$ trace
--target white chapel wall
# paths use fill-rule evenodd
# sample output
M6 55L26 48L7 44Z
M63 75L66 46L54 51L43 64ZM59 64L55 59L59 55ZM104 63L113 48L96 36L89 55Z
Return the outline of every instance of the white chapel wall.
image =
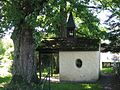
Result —
M59 57L60 73L60 81L69 81L82 82L86 82L84 81L90 82L98 80L99 76L100 64L99 66L100 62L100 52L98 51L60 51L59 53ZM81 59L82 61L82 67L80 68L76 67L76 59Z

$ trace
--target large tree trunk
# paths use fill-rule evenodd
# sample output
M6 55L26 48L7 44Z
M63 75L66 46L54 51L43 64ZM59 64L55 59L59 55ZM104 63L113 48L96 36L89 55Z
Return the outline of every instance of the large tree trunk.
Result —
M22 78L22 80L27 82L28 83L34 82L35 79L35 82L37 78L36 69L36 63L34 59L34 54L35 48L33 36L33 31L30 27L26 25L22 25L21 30L20 28L18 29L16 28L13 33L12 36L12 37L14 44L14 57L13 66L13 70L12 75L13 73L13 79L11 80L16 81L17 79L18 78Z
M62 0L63 3L60 5L60 19L61 17L60 26L60 37L62 38L66 38L67 36L66 23L67 18L66 5L66 3L67 5L66 0Z

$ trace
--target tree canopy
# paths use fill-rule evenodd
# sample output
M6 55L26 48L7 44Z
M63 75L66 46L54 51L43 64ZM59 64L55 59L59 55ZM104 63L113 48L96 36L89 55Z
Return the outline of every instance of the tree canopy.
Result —
M18 28L18 25L22 24L20 23L25 23L29 24L31 28L34 28L36 25L36 19L38 15L39 15L42 10L41 10L43 6L43 3L47 1L45 0L1 0L0 3L0 35L3 35L5 30L6 31L13 29L12 28L17 26Z
M73 12L74 19L75 19L77 35L81 37L85 37L98 38L103 38L102 35L104 31L100 30L99 25L99 20L93 13L89 8L88 5L89 5L89 1L85 0L86 1L74 0L65 0L67 1L61 0L58 1L54 0L50 0L46 6L45 6L44 10L44 14L39 16L39 19L41 19L41 26L39 27L42 27L44 31L48 33L52 33L54 36L59 37L61 36L62 32L60 31L61 27L62 22L63 23L62 27L66 28L66 23L68 18L67 17L71 11L72 12ZM46 35L48 35L47 33Z
M104 31L101 31L99 27L99 19L93 14L92 10L89 9L92 7L89 7L90 1L91 0L51 0L45 1L45 0L43 1L48 3L44 5L42 0L20 0L22 1L16 0L2 0L0 3L1 4L1 8L0 10L2 15L1 16L0 28L1 34L2 35L5 30L9 30L22 22L26 22L33 28L38 27L42 30L38 33L35 34L40 36L40 32L46 36L49 34L49 36L50 38L52 34L52 37L60 37L62 32L60 29L65 29L66 27L67 17L69 13L69 12L73 12L73 13L75 20L76 25L77 35L81 37L83 36L86 37L103 38ZM42 9L42 10L39 9L43 8ZM37 35L36 37L38 38ZM29 10L28 8L29 6Z
M108 18L105 22L105 23L107 26L108 31L108 35L107 38L111 41L109 45L107 47L108 50L112 52L120 52L120 1L118 0L101 0L99 1L101 6L102 6L103 10L106 10L110 12L111 13Z

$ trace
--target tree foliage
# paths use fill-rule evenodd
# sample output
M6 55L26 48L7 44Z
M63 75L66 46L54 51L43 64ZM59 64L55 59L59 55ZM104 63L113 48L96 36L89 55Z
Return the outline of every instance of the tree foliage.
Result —
M88 6L90 1L91 0L65 0L67 1L61 0L57 0L59 1L53 0L49 0L49 1L45 8L44 9L44 13L41 17L40 15L39 17L41 21L41 18L43 18L41 22L41 27L44 28L44 32L51 33L55 36L60 37L61 32L60 31L61 22L62 22L62 24L64 19L65 24L63 24L66 28L67 17L69 14L69 12L73 12L74 17L75 19L76 25L77 35L81 37L86 37L99 38L103 38L102 34L104 33L100 30L99 26L100 22L99 24L99 19L95 16L94 16L92 12L89 8ZM63 12L61 15L61 8L62 7ZM48 35L47 33L46 36Z
M94 16L92 11L90 10L88 6L89 6L90 0L48 0L46 5L42 4L44 2L46 2L46 0L19 0L3 0L0 2L1 6L0 8L1 16L0 26L1 36L2 36L4 31L6 30L10 30L11 28L16 26L21 24L19 23L26 22L33 28L38 27L40 27L41 30L34 30L38 32L35 32L35 38L40 39L39 36L43 34L44 37L60 37L62 32L60 31L61 27L65 27L61 29L67 28L66 27L67 17L69 13L69 12L73 12L76 24L77 35L81 37L103 38L103 34L106 32L100 30L99 25L99 19L95 16ZM44 8L41 7L44 5ZM63 24L62 26L60 25ZM29 10L28 8L29 6ZM42 11L41 9L42 8Z
M45 0L1 0L0 3L0 35L3 35L3 33L5 30L9 30L13 27L19 26L20 27L19 25L24 22L25 23L29 24L29 26L33 28L37 25L36 20L37 16L39 15L42 10L41 10L44 4L43 3L47 1Z
M3 45L3 42L0 38L0 59L1 61L2 55L4 55L5 51L5 49Z
M107 29L109 30L108 33L108 38L111 42L108 47L109 47L109 50L113 52L120 52L120 1L118 0L101 0L99 1L104 10L106 10L110 12L111 12L111 16L110 14L109 17L105 22L106 25L108 25Z

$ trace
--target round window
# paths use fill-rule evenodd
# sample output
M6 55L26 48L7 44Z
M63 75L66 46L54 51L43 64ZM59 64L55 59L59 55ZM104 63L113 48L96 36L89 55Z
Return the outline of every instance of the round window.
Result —
M81 68L82 66L82 60L81 59L77 59L76 62L76 67Z

